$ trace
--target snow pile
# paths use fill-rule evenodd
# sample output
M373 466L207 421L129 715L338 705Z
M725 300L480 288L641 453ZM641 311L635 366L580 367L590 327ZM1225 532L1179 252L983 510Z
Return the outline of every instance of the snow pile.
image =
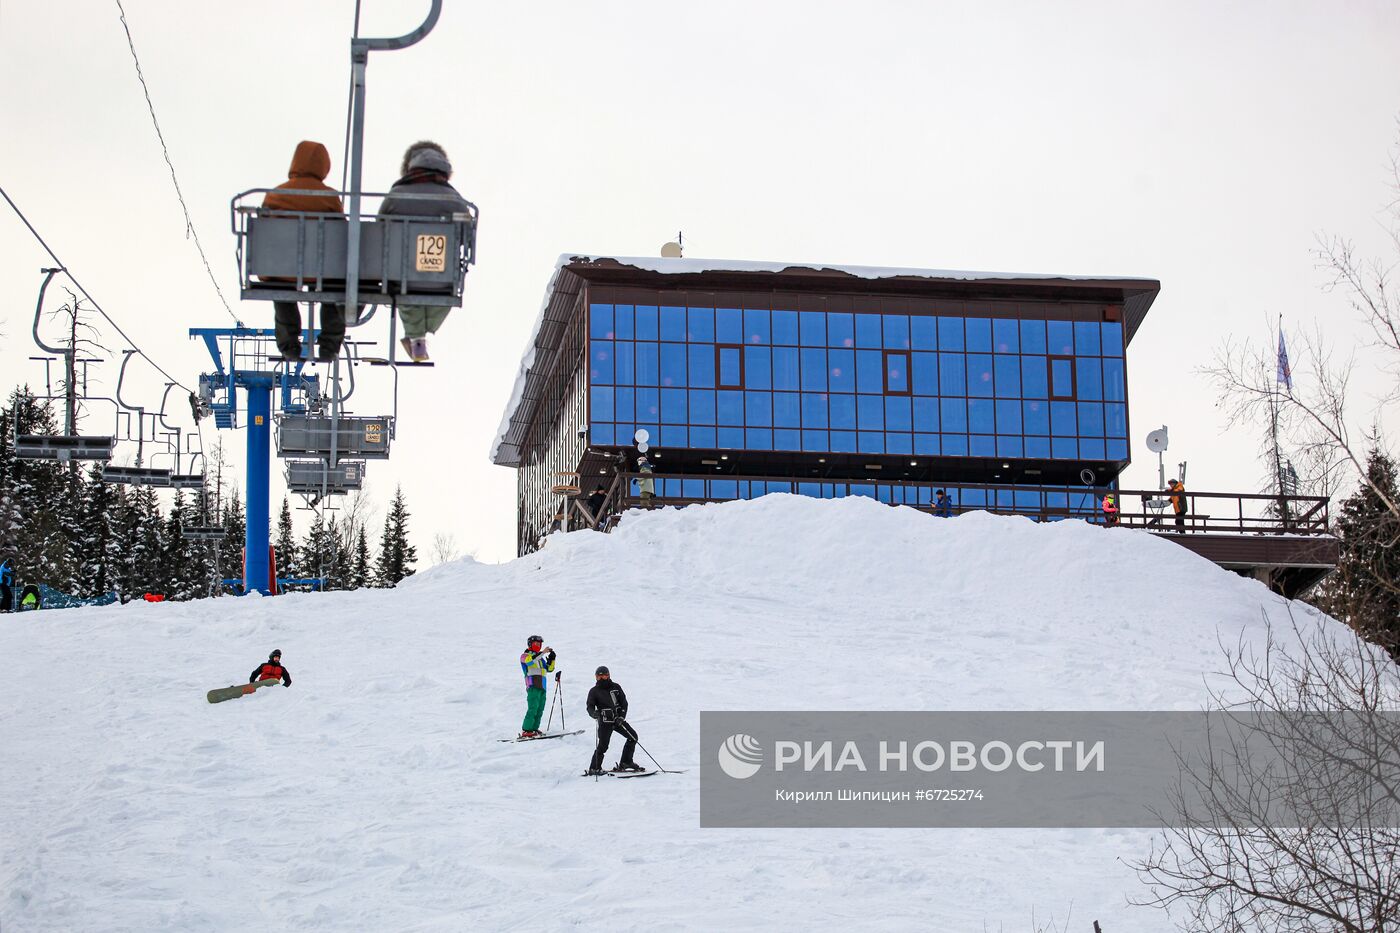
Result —
M1199 709L1207 672L1219 667L1217 636L1263 638L1261 607L1281 617L1284 600L1169 543L1136 531L973 514L947 521L863 499L768 498L629 516L615 533L556 535L541 553L499 566L462 561L421 574L395 590L97 608L0 617L0 648L14 675L0 718L0 929L8 930L222 929L249 924L301 929L838 929L1030 930L1032 917L1100 921L1106 931L1170 929L1166 916L1124 904L1140 885L1120 860L1140 856L1148 834L1122 831L976 830L701 830L698 826L698 711L713 709ZM592 735L517 745L494 741L517 731L524 704L517 657L534 631L558 651L568 727L591 725L581 708L594 666L607 663L628 693L643 744L667 767L690 770L640 781L582 780ZM204 691L240 681L277 646L295 682L213 707Z

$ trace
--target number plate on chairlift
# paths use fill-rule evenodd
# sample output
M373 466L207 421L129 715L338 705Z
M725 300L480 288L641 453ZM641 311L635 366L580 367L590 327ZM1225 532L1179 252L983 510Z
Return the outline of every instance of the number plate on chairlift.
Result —
M416 272L444 272L446 268L446 258L447 236L438 234L422 234L417 236L416 245Z
M383 436L382 425L375 423L365 424L364 433L364 438L366 443L371 444L381 444L383 441Z

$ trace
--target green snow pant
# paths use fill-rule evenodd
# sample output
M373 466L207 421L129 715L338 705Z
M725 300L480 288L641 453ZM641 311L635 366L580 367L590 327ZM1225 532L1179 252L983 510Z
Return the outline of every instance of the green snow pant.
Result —
M421 338L430 333L435 333L442 325L451 309L446 307L430 306L403 306L398 309L400 319L403 324L404 336L410 338Z
M541 720L545 709L546 699L546 690L542 687L533 687L527 687L527 712L522 724L522 731L528 732L539 730Z

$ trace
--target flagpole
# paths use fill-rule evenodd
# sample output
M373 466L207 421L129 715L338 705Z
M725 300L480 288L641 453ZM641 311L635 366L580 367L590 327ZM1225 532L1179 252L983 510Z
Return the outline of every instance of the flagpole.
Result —
M1286 528L1289 519L1287 503L1285 499L1282 481L1282 460L1278 434L1279 390L1279 376L1284 373L1284 358L1285 354L1282 331L1282 316L1280 312L1278 320L1276 351L1276 376L1270 396L1271 404L1271 432L1275 465L1274 480L1279 516Z

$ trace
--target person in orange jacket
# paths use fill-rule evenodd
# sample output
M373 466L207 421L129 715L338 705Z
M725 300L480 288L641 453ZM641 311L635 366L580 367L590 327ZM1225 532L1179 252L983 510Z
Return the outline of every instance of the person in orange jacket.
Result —
M250 676L249 683L254 683L261 680L270 679L280 679L285 687L290 687L291 679L288 671L281 663L281 649L274 649L269 656L268 661L255 668Z
M1188 508L1184 485L1178 479L1170 479L1168 485L1171 505L1174 513L1176 529L1178 533L1185 533L1185 518Z
M331 168L330 154L322 143L302 140L296 147L288 172L288 179L266 195L262 207L269 211L343 214L343 204L336 190L323 183ZM277 346L283 357L290 360L299 359L301 355L302 318L296 301L274 301ZM325 362L338 356L344 338L345 322L343 306L327 303L321 305L321 328L318 338L318 358ZM325 191L329 194L286 193L289 191Z

